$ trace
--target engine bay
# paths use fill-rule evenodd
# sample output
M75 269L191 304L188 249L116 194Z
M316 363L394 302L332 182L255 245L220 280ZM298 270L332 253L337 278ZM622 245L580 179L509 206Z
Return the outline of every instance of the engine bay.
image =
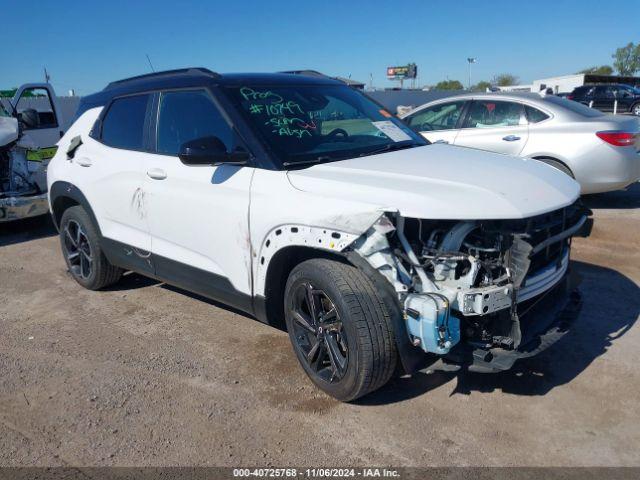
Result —
M571 236L578 234L588 235L588 212L578 202L564 208L531 218L511 220L426 220L386 214L355 245L356 251L393 284L402 305L411 343L427 352L445 355L459 342L485 349L498 348L509 350L517 349L522 338L519 317L526 308L524 304L534 302L557 284L565 275L568 269Z

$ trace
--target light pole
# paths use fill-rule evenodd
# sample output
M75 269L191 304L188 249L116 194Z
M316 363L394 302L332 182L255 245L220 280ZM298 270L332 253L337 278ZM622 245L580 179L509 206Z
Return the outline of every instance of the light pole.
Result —
M474 57L469 57L467 58L468 64L468 90L470 90L471 84L471 65L472 63L476 63L477 59Z

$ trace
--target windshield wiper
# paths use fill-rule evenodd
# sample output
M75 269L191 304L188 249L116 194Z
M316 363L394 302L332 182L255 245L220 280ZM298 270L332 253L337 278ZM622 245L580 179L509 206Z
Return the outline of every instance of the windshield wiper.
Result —
M284 162L281 164L285 167L291 167L307 165L312 165L328 161L332 159L331 157L327 156L321 156L313 158L297 161Z
M381 148L359 154L359 157L367 156L382 153L404 149L413 147L421 145L414 143L406 144L402 144L392 143L388 144Z

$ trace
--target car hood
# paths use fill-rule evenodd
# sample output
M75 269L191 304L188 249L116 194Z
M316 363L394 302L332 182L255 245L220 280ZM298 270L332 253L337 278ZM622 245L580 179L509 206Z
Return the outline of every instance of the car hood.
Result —
M431 145L328 163L288 172L289 181L296 189L319 195L372 204L384 211L398 211L402 216L415 218L468 220L481 219L513 219L530 217L569 205L579 197L579 184L565 174L538 161L466 148L443 145Z
M0 117L0 147L4 146L14 141L18 138L19 132L18 123L15 118L7 117Z

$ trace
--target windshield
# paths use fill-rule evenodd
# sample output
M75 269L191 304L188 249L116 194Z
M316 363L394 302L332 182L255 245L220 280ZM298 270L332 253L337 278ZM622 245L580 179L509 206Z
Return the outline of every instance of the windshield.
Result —
M259 86L247 85L238 87L230 87L226 90L232 101L239 109L253 130L286 168L317 163L322 163L403 148L426 145L425 140L364 95L347 86L333 85L309 85Z
M2 102L0 102L0 117L10 117L9 113L5 110L3 104L2 106Z

